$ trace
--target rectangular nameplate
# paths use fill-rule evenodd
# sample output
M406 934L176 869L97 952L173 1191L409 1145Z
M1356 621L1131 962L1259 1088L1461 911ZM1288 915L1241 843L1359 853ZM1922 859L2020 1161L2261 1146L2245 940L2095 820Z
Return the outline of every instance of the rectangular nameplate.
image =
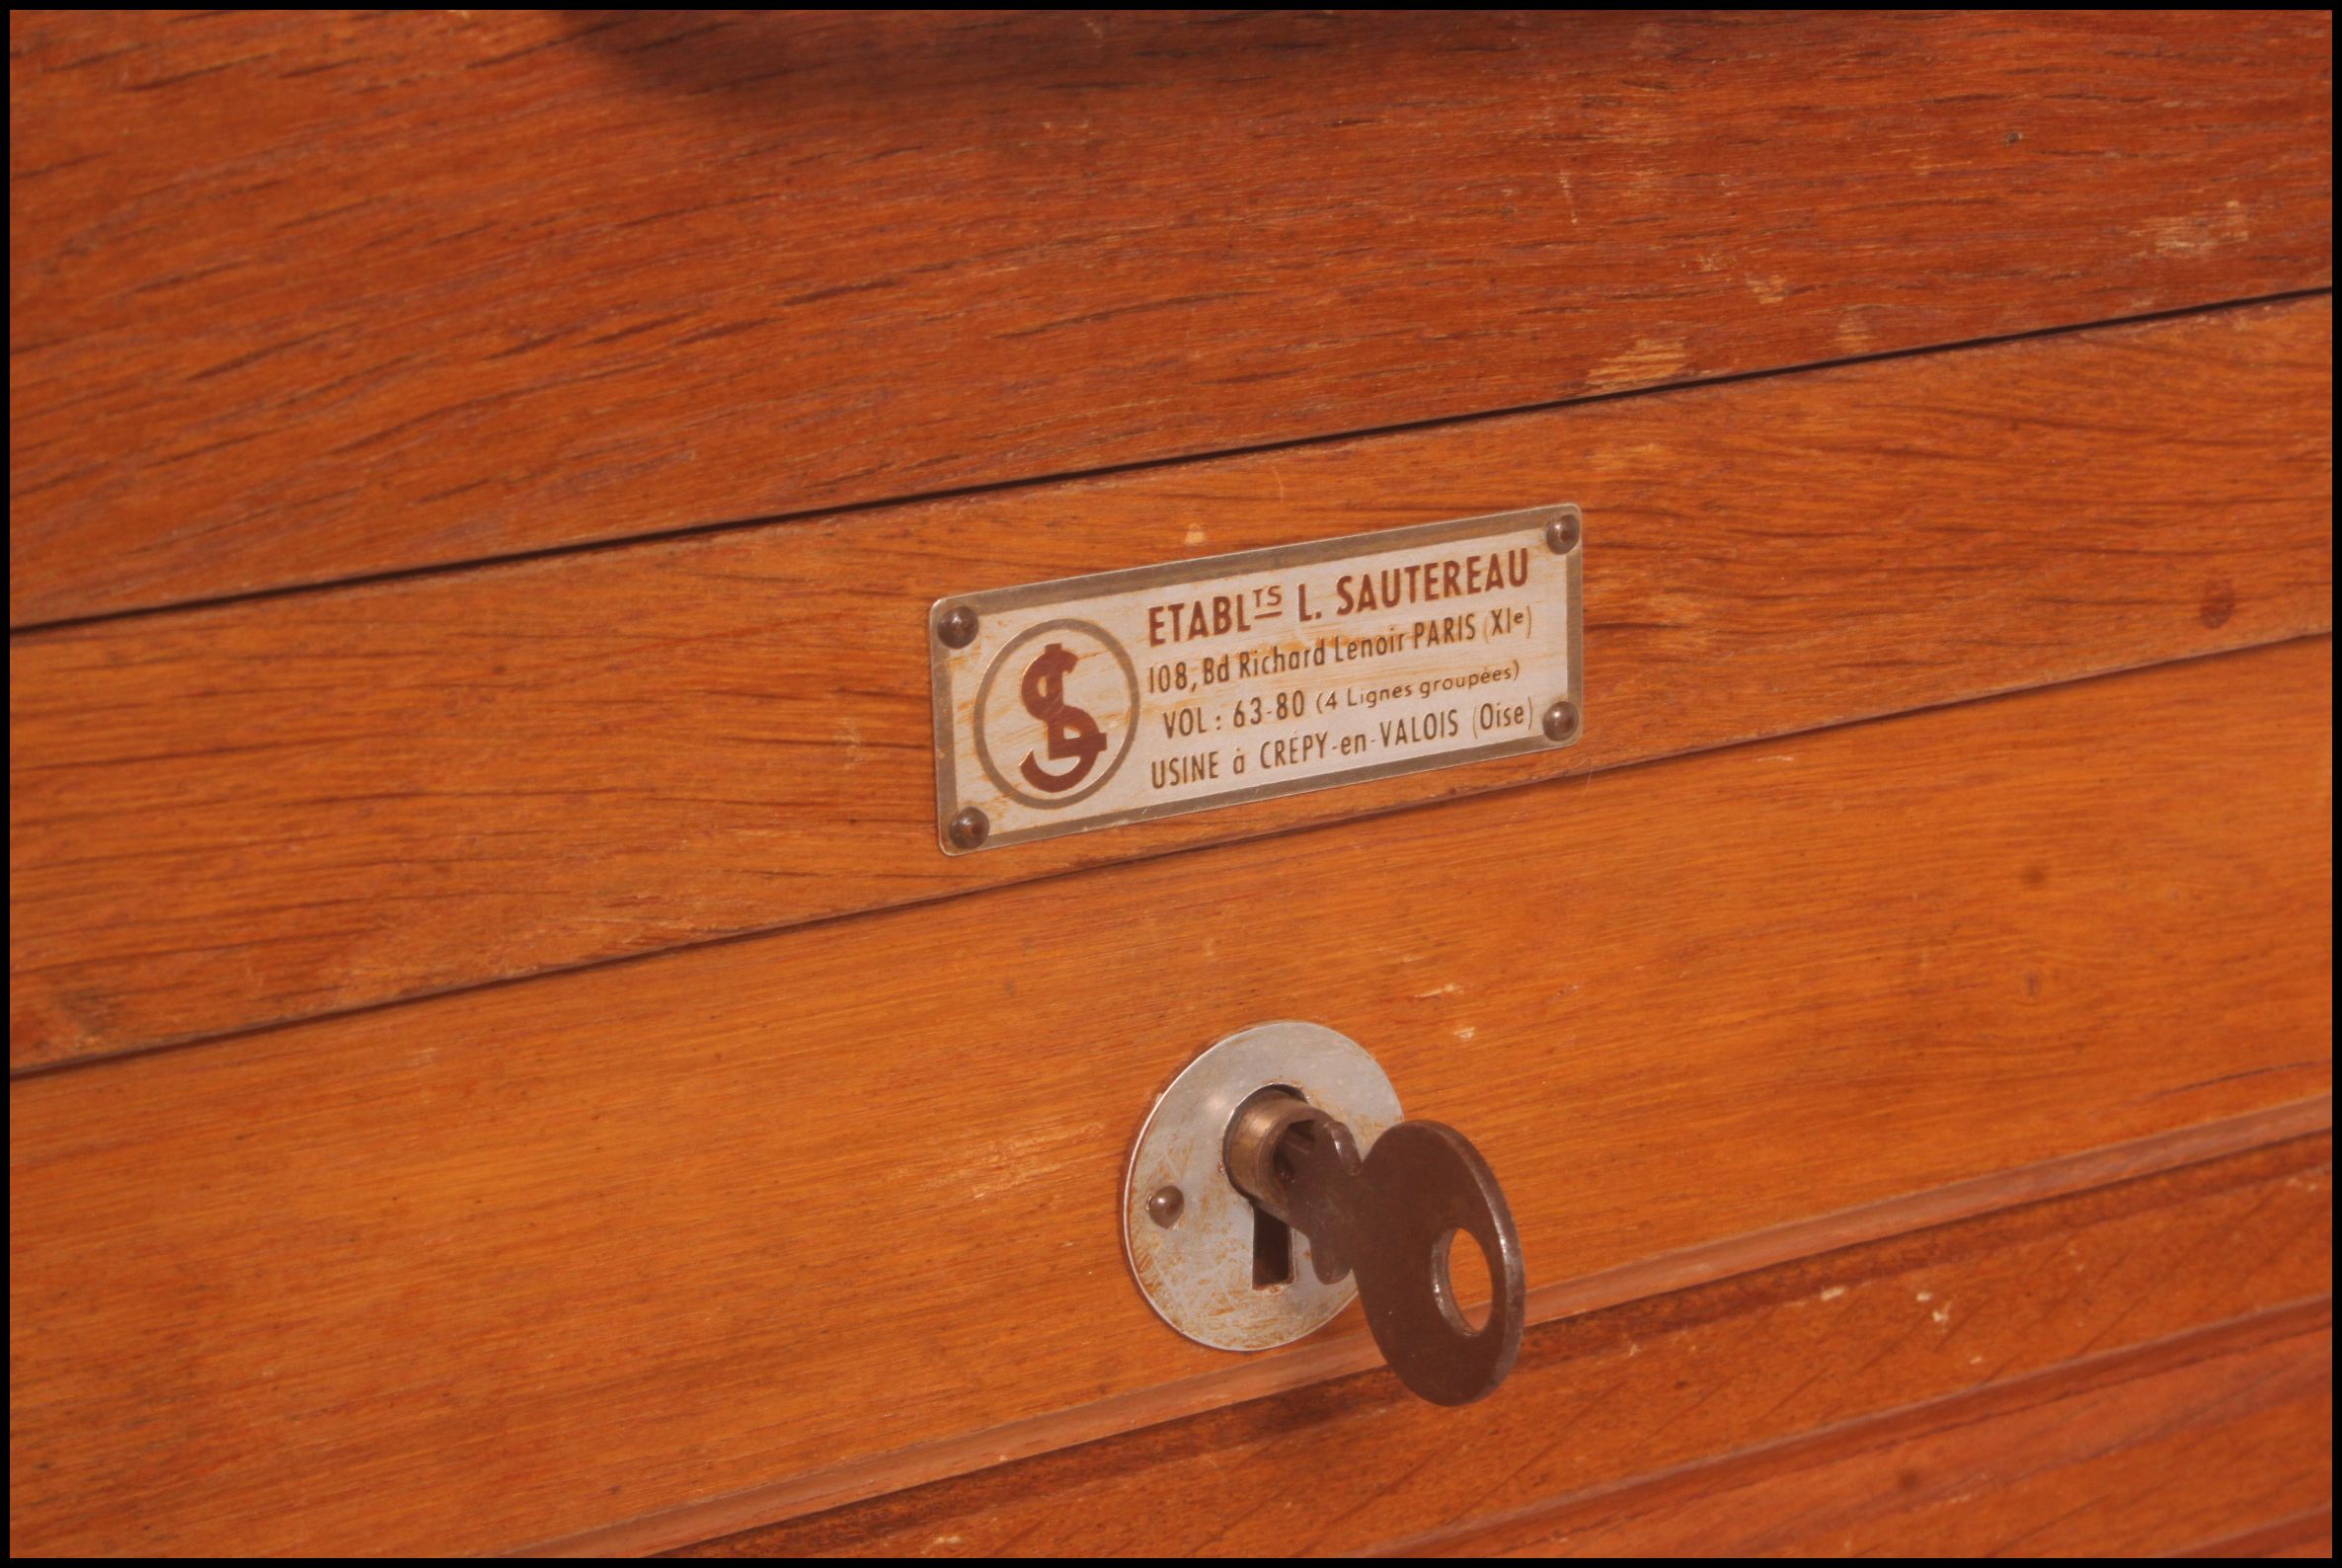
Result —
M1572 744L1582 728L1580 515L1575 506L1555 506L973 593L936 601L930 616L940 841L952 854Z

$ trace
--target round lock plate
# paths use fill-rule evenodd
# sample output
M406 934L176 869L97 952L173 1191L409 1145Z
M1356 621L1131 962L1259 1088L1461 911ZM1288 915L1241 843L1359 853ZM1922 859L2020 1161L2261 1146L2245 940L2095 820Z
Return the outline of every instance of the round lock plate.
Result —
M1354 1276L1329 1287L1316 1280L1304 1235L1290 1236L1290 1278L1286 1284L1255 1285L1255 1211L1229 1180L1223 1165L1224 1137L1238 1107L1260 1089L1282 1085L1350 1126L1362 1154L1403 1115L1388 1077L1363 1048L1330 1028L1285 1020L1254 1026L1219 1041L1190 1063L1162 1093L1139 1134L1128 1168L1124 1194L1125 1239L1133 1274L1151 1306L1170 1326L1193 1341L1223 1350L1255 1351L1289 1343L1324 1325L1357 1295Z

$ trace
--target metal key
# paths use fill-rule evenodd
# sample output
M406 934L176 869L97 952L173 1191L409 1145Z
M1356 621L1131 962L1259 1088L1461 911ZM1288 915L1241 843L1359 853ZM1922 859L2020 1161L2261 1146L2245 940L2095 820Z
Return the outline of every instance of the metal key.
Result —
M1504 1197L1485 1161L1466 1138L1442 1123L1405 1121L1384 1132L1362 1161L1350 1128L1288 1090L1268 1087L1247 1099L1227 1128L1223 1162L1233 1184L1262 1211L1307 1236L1316 1277L1331 1285L1354 1271L1372 1336L1406 1387L1436 1404L1461 1405L1485 1396L1504 1380L1519 1351L1525 1288L1520 1241ZM1459 1232L1479 1242L1489 1263L1493 1294L1487 1322L1473 1330L1455 1300L1446 1263L1449 1241Z

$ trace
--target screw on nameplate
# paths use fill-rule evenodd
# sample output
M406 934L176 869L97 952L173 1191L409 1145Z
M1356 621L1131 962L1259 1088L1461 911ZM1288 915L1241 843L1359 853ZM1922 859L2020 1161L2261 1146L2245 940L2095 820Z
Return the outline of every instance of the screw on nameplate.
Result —
M973 641L979 626L976 613L965 604L951 608L936 619L937 638L948 648L964 649Z

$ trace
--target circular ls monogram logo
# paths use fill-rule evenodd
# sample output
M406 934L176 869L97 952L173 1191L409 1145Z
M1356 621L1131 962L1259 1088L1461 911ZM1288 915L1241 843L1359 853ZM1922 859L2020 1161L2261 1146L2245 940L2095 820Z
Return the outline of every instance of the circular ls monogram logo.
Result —
M1055 795L1074 789L1091 773L1107 744L1105 735L1088 712L1069 703L1063 693L1064 675L1076 668L1080 660L1060 643L1052 641L1027 667L1020 686L1025 709L1046 726L1050 758L1069 761L1071 765L1054 774L1042 766L1036 753L1028 752L1019 767L1026 781L1037 789Z
M1083 801L1105 785L1119 768L1135 735L1139 698L1135 669L1125 649L1104 629L1083 620L1058 620L1032 627L1011 640L987 666L976 696L974 731L978 759L988 779L1008 797L1031 808L1055 809Z

